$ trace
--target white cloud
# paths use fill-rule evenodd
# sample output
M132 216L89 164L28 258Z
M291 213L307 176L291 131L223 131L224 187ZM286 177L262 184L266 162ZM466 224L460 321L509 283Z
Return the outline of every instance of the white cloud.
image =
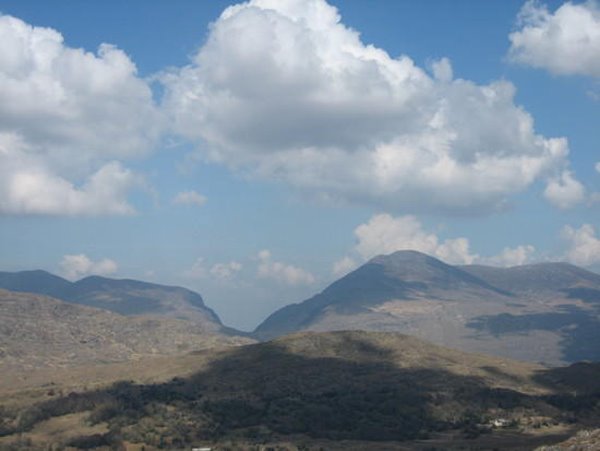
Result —
M595 166L596 171L599 173L600 173L600 162L597 162Z
M550 179L546 188L544 191L544 197L552 204L561 209L566 209L571 208L580 203L585 199L585 190L582 184L575 179L569 171L564 171L560 176Z
M213 278L221 280L227 280L232 278L237 273L242 270L243 266L242 264L236 261L232 261L225 263L217 263L208 268L203 258L198 258L191 267L183 272L183 277L190 279L202 279Z
M314 283L316 280L314 276L309 272L301 268L281 262L273 261L270 251L266 250L261 250L258 255L259 264L257 273L260 278L265 278L272 279L291 285L308 285Z
M480 259L478 263L483 263L489 265L506 267L522 265L530 262L535 250L534 246L530 245L520 245L514 248L504 248L502 252L495 256Z
M355 249L361 257L365 260L380 254L388 254L400 250L416 250L437 257L448 263L455 264L471 264L478 256L470 253L468 240L464 238L448 239L441 242L435 234L426 232L416 217L410 215L406 216L394 217L388 214L374 215L366 224L359 225L355 230L357 241Z
M361 42L359 34L342 23L336 9L321 0L254 0L227 8L211 28L205 45L199 49L190 65L163 75L166 91L164 106L177 132L203 144L205 158L236 168L242 168L267 178L280 180L325 197L379 205L396 211L401 208L481 211L502 207L511 195L521 191L567 165L568 145L565 138L549 139L535 133L532 116L514 103L515 86L503 80L480 86L467 80L455 79L448 59L432 64L433 78L405 55L394 59L383 50Z
M568 261L577 265L588 266L600 262L600 239L596 237L595 230L593 226L589 224L583 224L579 229L569 226L565 226L562 231L562 237L569 243L569 247L564 257Z
M401 250L414 250L428 254L450 264L470 264L479 263L497 266L509 266L520 265L530 261L535 249L530 245L521 245L514 248L504 248L502 252L496 256L484 257L472 252L468 238L461 237L442 240L434 233L426 231L419 220L415 217L410 215L395 217L388 214L379 214L370 218L369 222L359 225L355 230L356 244L352 252L361 258L360 260L365 261L377 255L388 254ZM334 264L334 275L339 276L358 265L351 257L347 256Z
M600 10L598 2L594 0L576 4L569 2L564 3L553 13L549 12L546 6L537 1L530 0L523 7L519 14L519 30L510 34L509 38L511 42L509 57L514 61L535 67L546 69L555 74L564 75L571 75L575 74L600 77Z
M196 191L191 190L189 191L184 191L177 194L173 199L173 203L177 204L186 205L190 205L203 206L206 202L206 197L196 192Z
M357 268L358 264L355 260L347 256L345 256L333 264L332 272L334 276L339 277L344 275Z
M137 77L135 66L121 50L106 44L101 45L96 54L66 46L60 33L49 28L33 27L16 18L0 14L0 147L0 214L124 214L132 212L125 195L133 185L133 174L116 161L145 154L152 148L160 132L160 114L154 104L149 86Z
M451 82L453 78L453 70L449 59L443 57L441 60L433 62L432 67L432 71L434 76L436 80L443 82Z
M242 270L243 267L242 264L236 261L232 261L225 263L217 263L212 266L210 270L210 273L212 276L222 280L227 280L232 278L234 274Z
M67 278L71 280L76 280L89 275L100 275L104 276L116 273L118 269L118 265L115 261L108 259L104 259L97 261L92 260L84 254L78 254L76 255L65 255L60 264L62 274Z
M8 148L4 146L4 136L0 134L0 214L82 215L123 214L131 214L136 210L127 202L127 194L132 187L142 183L141 179L116 161L106 163L93 173L79 186L51 172L39 162L18 156L13 157L15 147Z

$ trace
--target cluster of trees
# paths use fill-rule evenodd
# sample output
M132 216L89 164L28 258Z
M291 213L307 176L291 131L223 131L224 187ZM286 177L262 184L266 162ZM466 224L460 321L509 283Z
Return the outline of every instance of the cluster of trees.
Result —
M600 393L588 393L584 396L569 394L546 396L527 395L514 390L491 388L476 379L433 370L403 370L393 366L333 359L310 360L284 354L275 356L279 366L258 365L242 373L244 355L189 379L176 378L166 383L143 385L123 381L105 389L53 398L19 412L0 409L0 435L9 435L30 430L43 420L76 412L89 412L88 421L92 424L107 424L109 433L76 438L70 444L82 449L107 446L117 449L124 440L164 449L184 448L199 442L235 440L263 443L290 435L333 440L399 441L427 438L429 433L450 430L462 430L467 437L474 437L489 430L486 425L496 415L511 418L542 416L562 421L577 421L580 417L600 416ZM253 357L251 363L272 357L268 350L258 358ZM268 368L270 373L261 373L260 368Z

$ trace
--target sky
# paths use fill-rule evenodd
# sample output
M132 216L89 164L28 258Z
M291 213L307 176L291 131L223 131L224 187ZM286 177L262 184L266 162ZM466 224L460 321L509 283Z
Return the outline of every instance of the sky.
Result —
M403 249L420 250L451 264L519 265L544 261L564 261L594 269L600 268L600 2L433 0L252 0L248 2L173 0L90 1L72 0L0 0L0 270L44 269L75 281L92 274L185 286L199 292L227 325L250 331L277 308L306 299L376 255Z

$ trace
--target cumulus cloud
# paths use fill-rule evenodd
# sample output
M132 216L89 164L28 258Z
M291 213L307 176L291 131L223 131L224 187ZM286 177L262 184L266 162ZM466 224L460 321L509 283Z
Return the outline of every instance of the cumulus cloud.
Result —
M595 0L575 4L567 1L552 14L544 4L537 1L530 0L523 7L519 14L519 29L509 35L511 46L509 52L509 56L513 61L539 68L543 68L555 74L564 75L583 75L595 77L600 77L600 10L599 3Z
M534 246L530 245L520 245L514 248L504 248L502 252L495 256L480 259L478 263L483 263L489 265L506 267L522 265L528 263L535 252Z
M569 247L564 256L566 260L577 265L588 266L600 262L600 239L596 237L596 232L593 226L589 224L583 224L579 229L569 226L565 226L562 231L562 237L568 242Z
M131 214L136 210L127 202L127 194L131 188L142 183L140 177L136 175L116 161L109 162L103 165L95 172L88 176L84 182L77 185L53 173L41 162L23 155L18 155L18 145L11 145L13 140L8 139L0 133L0 214L78 215Z
M434 233L428 232L417 218L411 215L395 217L388 214L380 214L372 216L369 221L358 226L355 230L356 243L353 252L360 261L365 261L377 255L388 254L401 250L414 250L428 254L450 264L472 264L479 263L497 266L510 266L519 265L529 262L535 251L534 247L530 245L521 245L514 248L504 248L500 254L489 257L484 257L471 251L469 241L466 237L461 237L442 240ZM338 277L355 268L359 264L351 257L347 256L334 263L333 272Z
M190 279L199 279L214 278L220 280L227 280L232 278L237 273L242 270L243 266L242 264L236 261L232 261L224 263L216 263L209 267L208 268L203 258L198 258L190 268L184 271L183 276Z
M217 263L212 266L210 270L210 273L212 276L222 280L226 280L230 279L243 268L242 264L236 261L232 261L225 263Z
M227 8L212 26L206 42L193 57L190 65L163 75L166 93L163 104L177 132L201 143L206 158L268 178L280 180L324 197L378 205L388 209L441 209L457 211L481 211L502 207L510 196L565 167L569 150L566 138L546 138L536 133L531 115L514 103L515 86L503 80L483 85L455 78L447 58L432 64L432 76L406 56L393 58L382 49L362 43L359 34L343 24L336 8L321 0L253 0Z
M585 190L582 184L574 178L572 174L568 171L564 171L559 177L551 178L544 192L544 197L552 204L561 209L568 209L582 202L585 198Z
M448 239L441 242L437 236L424 230L421 223L416 217L408 215L406 216L394 217L388 214L380 214L372 217L367 223L359 225L354 232L357 239L355 249L362 258L366 260L379 254L388 254L400 250L416 250L437 257L448 263L455 264L469 264L474 262L478 255L470 253L468 240L464 238Z
M188 191L184 191L177 194L173 199L173 203L183 205L188 205L203 206L206 202L206 197L193 190Z
M118 265L115 261L108 259L104 259L96 261L92 260L84 254L77 254L75 255L65 255L60 264L62 274L67 278L71 280L76 280L89 275L100 275L104 276L116 273L118 269Z
M34 27L14 17L0 14L0 149L0 214L126 214L132 211L126 200L127 191L133 186L133 174L117 161L142 155L152 148L160 132L161 115L154 104L149 86L136 75L136 67L123 51L103 43L95 54L66 46L60 33L50 28Z
M316 280L314 276L309 272L296 266L277 261L273 261L270 251L266 250L259 251L258 258L259 263L257 275L262 278L272 279L290 285L308 285L314 283Z

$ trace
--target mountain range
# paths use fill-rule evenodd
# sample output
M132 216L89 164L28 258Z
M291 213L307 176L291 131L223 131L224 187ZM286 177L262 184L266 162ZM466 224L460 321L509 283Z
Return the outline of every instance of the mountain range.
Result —
M26 292L44 295L72 303L108 310L126 316L156 316L190 320L207 329L215 331L222 327L221 321L215 313L207 307L199 294L185 288L161 285L127 279L113 279L97 276L90 276L75 282L70 281L42 270L15 272L0 272L0 288L17 292Z
M125 316L101 309L69 303L41 295L13 292L0 289L0 365L4 375L12 369L20 371L43 367L56 367L136 360L149 356L180 354L206 348L249 343L249 339L222 333L217 330L203 329L196 323L181 319L146 316Z
M376 257L332 284L308 300L282 308L271 315L254 331L258 339L268 339L299 331L326 331L355 329L379 331L397 331L457 349L555 365L583 360L600 360L600 275L566 263L544 263L505 268L478 266L453 266L417 251L399 251L389 255Z
M253 449L268 442L272 449L528 449L565 440L580 429L598 424L600 416L600 364L581 362L565 367L547 367L582 360L600 360L600 276L566 263L546 263L508 268L450 265L415 251L402 251L374 258L304 302L284 307L265 320L252 335L262 344L224 325L198 294L184 288L92 276L73 283L41 270L0 274L0 449L48 449L48 445L78 449L183 449L197 446L218 449Z
M200 295L184 288L160 285L126 279L120 280L94 276L73 282L43 271L36 270L12 273L0 272L0 364L4 370L43 367L82 365L104 362L130 361L149 356L180 354L210 347L248 343L254 341L223 325L217 315L205 305Z
M389 255L378 256L330 285L310 299L284 307L270 315L250 336L263 341L299 331L361 330L399 332L457 349L552 365L557 365L584 360L600 360L600 275L566 263L543 263L504 268L477 265L453 266L417 251L399 251ZM224 326L198 293L182 288L124 279L120 280L93 276L73 282L43 271L24 271L14 273L0 272L0 289L9 290L0 295L0 306L5 310L0 320L0 344L5 353L15 345L26 356L25 343L44 343L43 330L65 330L64 322L69 318L72 324L85 323L88 330L94 330L92 317L98 319L97 337L107 333L106 324L113 324L112 335L127 341L118 331L145 330L139 338L153 342L161 341L170 345L148 347L145 352L174 352L176 342L188 342L181 349L189 350L199 345L199 337L204 334L212 344L220 336L223 343L249 342L250 335ZM28 317L32 325L36 318L44 318L44 323L26 332L30 339L19 344L14 339L18 322L9 318ZM78 348L91 339L74 334L71 338L74 355L87 355ZM140 347L126 345L128 351L115 352L115 347L106 355L138 355ZM20 303L13 302L17 293L39 296ZM69 311L69 316L49 315L50 312ZM56 301L71 305L58 307ZM109 312L114 318L107 320Z

